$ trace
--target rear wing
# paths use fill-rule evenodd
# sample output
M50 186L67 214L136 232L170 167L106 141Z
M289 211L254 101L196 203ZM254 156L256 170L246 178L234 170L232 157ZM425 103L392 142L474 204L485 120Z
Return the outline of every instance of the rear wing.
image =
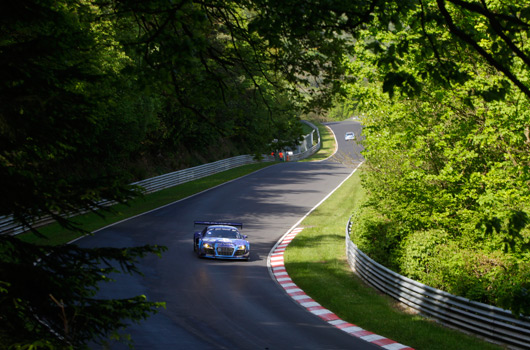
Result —
M194 225L203 225L207 226L214 225L224 225L238 227L242 229L243 228L243 224L242 223L230 222L211 221L196 221L195 220Z

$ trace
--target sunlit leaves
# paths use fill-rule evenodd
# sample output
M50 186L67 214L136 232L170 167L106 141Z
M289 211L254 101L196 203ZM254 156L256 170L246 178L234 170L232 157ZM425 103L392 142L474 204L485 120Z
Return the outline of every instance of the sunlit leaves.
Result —
M439 15L432 13L438 6L428 1L422 9L418 8L416 21L410 18L408 31L397 34L392 31L365 31L365 41L358 40L369 53L357 47L356 60L347 61L352 74L370 77L369 84L351 85L349 93L366 116L363 120L368 171L364 174L364 183L370 194L369 204L388 226L390 221L401 230L403 241L391 247L376 246L372 249L388 249L387 253L402 263L404 271L440 288L517 311L528 310L528 302L516 296L523 293L530 278L526 269L516 269L517 264L528 266L530 254L530 233L527 216L530 211L528 126L530 119L528 98L524 91L514 86L514 81L485 57L472 50L468 42L455 38ZM506 50L505 42L473 6L462 11L448 4L449 11L457 25L508 68L526 83L523 77L529 67L514 62ZM412 262L418 244L414 237L423 239L442 231L444 239L439 246L430 246L423 265ZM508 278L508 271L518 274L511 276L518 282L503 288L499 281ZM393 49L406 41L403 50ZM487 271L483 276L473 271ZM396 55L396 59L389 58L389 53ZM422 270L427 264L430 271Z

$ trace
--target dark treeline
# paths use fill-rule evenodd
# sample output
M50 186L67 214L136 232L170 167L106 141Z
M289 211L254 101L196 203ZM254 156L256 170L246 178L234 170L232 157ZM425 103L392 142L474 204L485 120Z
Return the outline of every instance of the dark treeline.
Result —
M11 215L20 222L31 227L32 218L51 214L63 225L73 230L81 229L62 215L84 209L97 210L102 198L124 202L138 194L129 184L135 180L240 154L264 154L275 148L296 143L301 133L299 117L309 96L287 80L284 72L273 68L274 62L264 42L248 30L250 11L233 2L171 1L69 1L44 0L4 2L0 6L0 170L1 188L0 215ZM113 267L99 272L99 265L116 259L125 271L134 271L135 260L147 253L161 254L163 247L145 247L136 249L87 251L70 246L52 248L34 246L10 237L2 237L0 272L0 349L9 345L78 348L91 339L105 339L129 319L143 319L161 304L147 302L141 297L124 301L103 301L94 299L96 286Z

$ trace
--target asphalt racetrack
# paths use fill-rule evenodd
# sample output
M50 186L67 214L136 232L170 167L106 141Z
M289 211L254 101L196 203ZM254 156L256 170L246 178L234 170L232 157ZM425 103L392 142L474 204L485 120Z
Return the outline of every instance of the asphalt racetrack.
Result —
M102 286L101 297L121 298L144 294L150 301L165 301L168 307L143 322L131 325L127 330L132 336L136 349L205 349L261 350L300 349L382 349L377 346L363 341L337 329L311 313L292 300L271 276L267 264L267 256L277 241L316 205L349 176L362 159L360 154L361 146L351 141L343 141L346 131L354 131L357 137L362 127L357 121L327 124L336 134L338 147L337 158L319 162L289 162L277 164L210 190L106 228L76 242L79 246L89 247L104 246L123 247L150 244L165 245L168 249L161 258L148 256L138 265L145 276L115 275L116 282ZM251 247L250 262L198 259L193 250L194 220L224 220L244 223L243 233L249 236ZM113 343L111 349L128 349L125 344Z

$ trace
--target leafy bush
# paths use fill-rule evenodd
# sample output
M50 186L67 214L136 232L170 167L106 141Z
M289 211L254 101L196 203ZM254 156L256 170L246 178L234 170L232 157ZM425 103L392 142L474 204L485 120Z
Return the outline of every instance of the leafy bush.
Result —
M530 315L530 262L524 263L515 263L508 268L501 276L495 280L494 290L499 292L493 296L496 304L506 309L510 309L516 315Z
M375 209L369 206L363 206L352 216L352 239L362 251L378 262L390 268L394 269L398 268L396 257L399 251L400 241L401 237L398 226L382 215Z
M402 274L416 280L425 280L432 270L433 259L437 256L439 244L445 244L448 240L447 232L440 230L429 230L427 231L415 231L403 240L399 265L399 269Z
M530 315L530 264L527 257L511 255L501 250L490 250L487 241L470 242L466 236L454 236L441 229L419 230L408 233L404 225L391 221L372 206L365 205L355 212L352 218L352 239L362 251L376 261L403 275L435 288L476 301L504 308L510 310L515 314Z

